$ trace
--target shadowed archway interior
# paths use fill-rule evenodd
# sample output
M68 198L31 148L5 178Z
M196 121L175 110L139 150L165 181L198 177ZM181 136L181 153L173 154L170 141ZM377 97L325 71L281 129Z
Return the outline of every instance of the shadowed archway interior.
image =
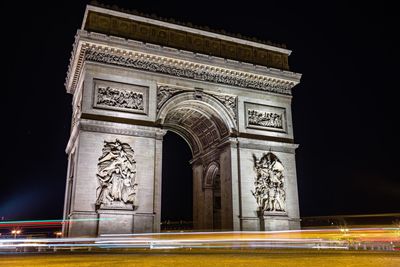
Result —
M193 221L193 186L192 169L189 162L192 158L192 154L189 146L182 137L172 131L168 131L163 140L163 155L162 178L162 201L161 220L164 221L168 220L175 221L183 220L186 221Z
M206 95L193 99L193 93L188 92L180 94L169 100L161 112L160 121L164 129L174 132L186 142L186 146L190 148L191 156L185 161L190 162L192 170L192 174L189 179L192 179L192 187L188 190L192 191L192 201L187 203L192 203L193 216L192 214L193 229L202 230L219 230L223 229L222 222L222 205L228 210L231 201L229 193L224 195L225 199L221 200L221 186L219 176L221 154L224 150L224 143L228 140L230 132L228 126L229 122L226 121L227 115L223 109L219 113L216 109L221 108L219 103L212 98ZM168 202L168 193L163 193L166 187L171 185L175 188L168 191L175 192L186 185L187 180L183 183L165 178L168 174L166 170L163 170L162 177L162 220L168 219L163 209L164 205ZM169 147L165 147L163 155L163 169L168 168L165 157L173 155L177 153L177 146L175 145L169 155L165 152ZM225 175L229 173L228 161L223 160ZM180 201L176 201L180 203L169 203L175 210L182 205ZM226 177L223 187L225 191L230 187L227 182L230 178ZM178 174L181 167L177 161L176 167ZM163 140L165 146L169 139L167 135ZM184 195L188 195L187 189L181 189ZM225 222L226 225L224 229L231 227ZM174 156L174 160L179 159ZM184 160L180 160L181 165ZM185 179L180 178L181 182ZM177 217L178 220L184 219Z

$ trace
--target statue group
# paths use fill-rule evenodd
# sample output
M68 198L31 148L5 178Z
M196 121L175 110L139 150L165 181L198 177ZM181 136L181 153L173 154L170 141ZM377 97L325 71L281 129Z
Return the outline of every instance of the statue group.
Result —
M97 176L100 185L97 189L97 198L96 205L98 209L105 206L123 206L131 204L135 207L137 206L136 196L138 184L136 182L136 163L133 156L135 151L126 143L121 143L117 138L115 142L105 142L102 152L104 153L102 155L99 159L98 166L98 172Z
M255 198L257 202L259 212L263 214L266 212L286 212L285 202L286 196L284 188L284 178L283 174L284 168L282 164L279 160L275 155L271 153L264 154L259 160L253 153L254 167L256 174L254 183L255 189L252 193Z

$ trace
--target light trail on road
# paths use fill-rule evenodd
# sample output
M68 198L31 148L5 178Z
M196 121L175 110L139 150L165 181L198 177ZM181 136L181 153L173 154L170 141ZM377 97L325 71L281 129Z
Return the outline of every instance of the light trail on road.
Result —
M193 232L154 233L144 234L109 234L94 238L85 237L81 238L6 238L0 239L0 252L8 252L16 250L20 252L29 251L67 250L80 249L86 250L97 249L127 249L131 248L154 249L160 249L205 248L209 249L216 248L228 248L235 249L239 248L262 249L314 249L321 250L332 249L355 250L367 250L371 249L386 250L397 250L400 245L400 228L352 228L345 231L338 229L300 230L284 231L256 232Z

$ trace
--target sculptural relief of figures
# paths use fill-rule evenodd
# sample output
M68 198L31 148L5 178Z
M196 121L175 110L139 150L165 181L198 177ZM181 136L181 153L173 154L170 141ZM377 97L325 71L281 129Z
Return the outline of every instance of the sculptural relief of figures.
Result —
M271 153L264 154L259 160L253 153L254 169L256 173L254 184L255 188L252 193L256 200L258 206L258 210L263 213L268 211L273 212L284 212L286 209L286 196L284 188L284 177L283 173L284 169L283 165L275 155Z
M237 102L237 98L236 96L226 95L215 95L217 94L213 95L226 107L236 121L236 114Z
M136 110L144 110L143 101L143 94L138 92L134 92L130 90L126 90L113 88L109 87L99 87L97 97L97 104L102 105L121 108Z
M136 182L136 163L133 157L134 153L133 149L128 145L130 144L122 143L117 138L115 142L104 142L103 153L98 162L98 172L97 177L100 185L97 189L97 197L96 206L107 205L133 204L133 206L137 206L136 196L138 184Z
M283 123L282 114L280 114L269 112L264 112L256 110L250 109L248 109L248 121L249 125L252 125L266 127L277 128L282 129L283 127Z
M183 91L182 89L176 88L170 86L164 85L160 85L162 86L158 86L157 93L157 112L161 107L168 99L177 94Z

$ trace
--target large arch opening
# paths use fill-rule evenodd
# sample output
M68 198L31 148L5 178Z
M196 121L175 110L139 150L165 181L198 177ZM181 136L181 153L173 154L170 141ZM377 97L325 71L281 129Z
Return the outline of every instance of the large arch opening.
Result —
M190 162L192 158L192 154L189 146L184 139L177 134L169 130L164 137L163 142L162 184L161 205L161 230L188 230L192 229L193 215L193 187L192 170Z
M160 108L158 120L164 129L174 132L184 139L189 146L191 151L191 158L190 162L191 166L193 183L192 191L193 197L193 229L200 230L232 230L232 195L230 149L229 141L232 131L235 127L235 121L229 114L223 104L211 96L206 94L198 96L190 92L185 92L177 95L171 98ZM170 155L163 154L163 158L173 156L176 151L172 151ZM163 189L165 181L164 176L168 174L163 172ZM170 139L167 133L165 141ZM186 164L183 161L179 164ZM177 164L176 168L180 168ZM162 206L166 205L162 202Z

